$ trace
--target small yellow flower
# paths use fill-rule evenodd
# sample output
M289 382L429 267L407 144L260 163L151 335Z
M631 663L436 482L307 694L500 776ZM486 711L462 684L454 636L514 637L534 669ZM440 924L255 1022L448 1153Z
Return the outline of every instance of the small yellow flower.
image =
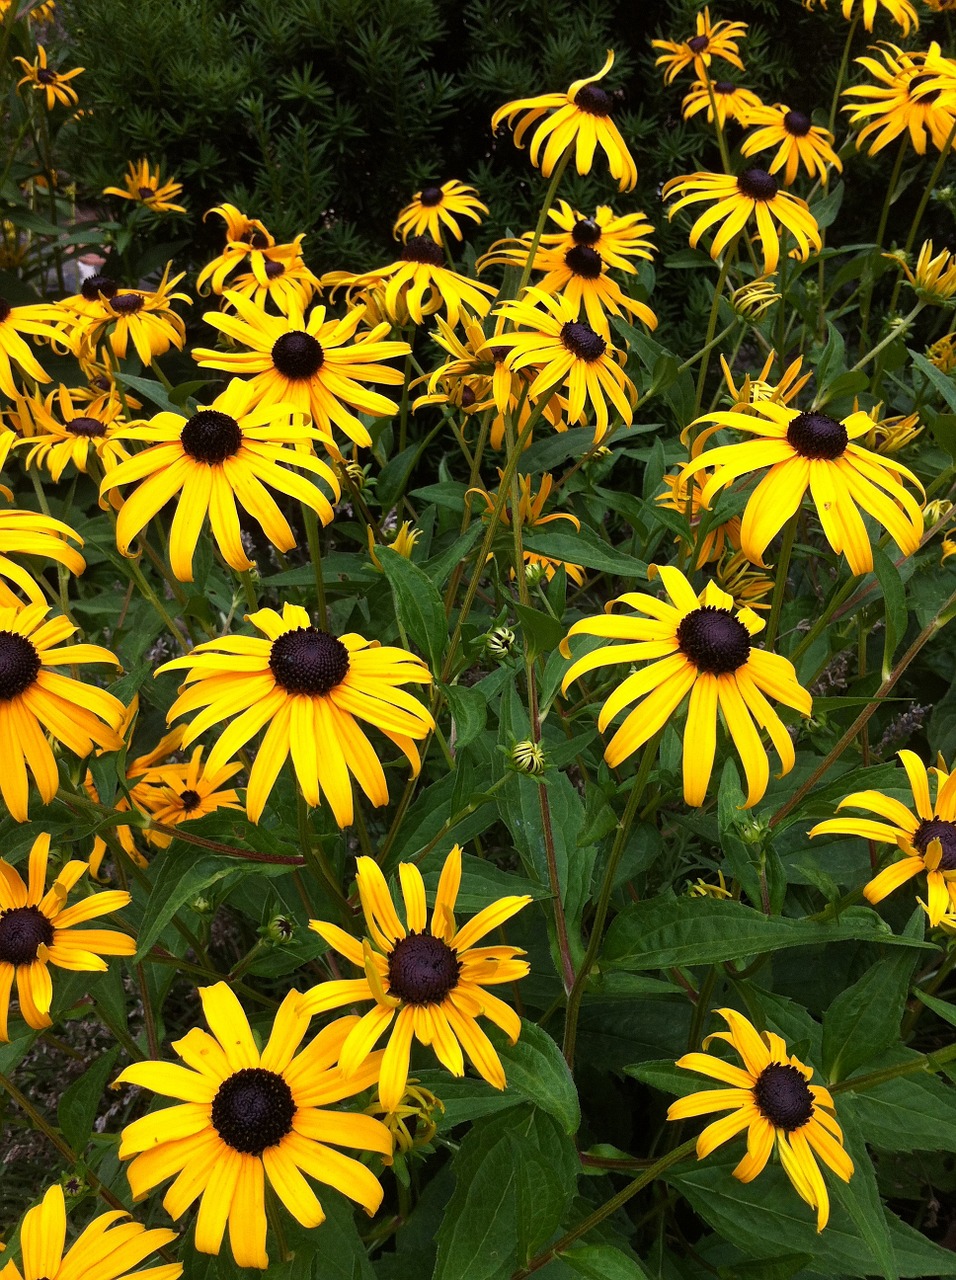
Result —
M398 554L409 560L412 558L412 552L421 535L421 530L415 529L409 521L404 521L390 542L381 544L387 546ZM368 527L368 533L369 551L372 562L375 568L381 572L382 568L375 551L376 545L372 528Z
M745 122L749 127L758 126L753 132L747 134L741 146L741 153L747 158L772 147L779 148L769 165L768 171L773 175L783 168L783 181L788 186L793 183L801 166L811 178L817 178L826 185L830 166L842 172L842 162L833 148L834 135L826 129L813 125L809 115L778 103L772 106L759 105L748 114Z
M699 528L704 508L701 499L704 483L696 477L692 486L678 473L663 476L664 491L655 497L655 502L664 509L673 510L688 518L694 539L699 539ZM740 548L740 516L733 516L730 520L710 527L699 543L694 564L695 569L700 569L709 562L720 559L728 544L735 549Z
M769 381L776 355L772 351L767 357L759 374L754 377L747 373L737 387L733 373L725 358L721 355L720 360L729 394L727 399L735 412L747 413L754 410L754 406L764 401L769 401L785 405L795 398L812 377L812 372L802 373L803 356L799 356L786 368L777 382Z
M753 92L728 80L705 81L697 80L692 86L682 103L682 114L686 120L702 111L706 111L707 123L713 123L715 105L719 127L723 129L728 119L746 124L750 113L762 107L761 99ZM711 102L711 90L713 94L713 106Z
M722 872L718 870L718 884L710 884L700 877L688 887L688 897L707 897L719 900L731 899L733 895L727 888L725 878Z
M885 254L881 256L899 263L917 296L927 302L940 304L950 301L956 293L956 255L944 249L934 256L934 246L932 240L922 243L915 270L911 270L905 260L893 254Z
M776 292L773 281L770 277L760 277L733 290L730 299L730 304L735 313L742 319L752 323L759 321L776 302L780 301L781 295ZM723 356L721 362L725 370L725 375L729 378L729 369Z
M873 428L863 437L863 444L881 454L895 454L910 445L922 432L924 428L919 424L919 414L880 416L883 406L881 402L867 411L874 424Z
M393 228L393 235L405 241L411 236L427 234L437 242L441 241L443 231L447 229L458 241L463 240L458 218L467 217L480 224L482 214L488 215L489 210L478 198L477 189L454 179L440 185L430 184L416 192L411 203L402 210Z
M517 772L527 775L536 776L543 774L546 768L546 758L545 753L540 743L528 739L517 743L512 747L509 756L511 763Z
M942 372L950 373L956 370L956 332L952 332L939 339L927 348L926 355L932 364Z
M745 69L739 57L738 40L747 34L747 24L742 22L720 21L712 24L708 5L696 15L696 33L682 42L652 40L652 47L665 51L656 59L656 65L664 67L664 81L669 85L683 69L691 67L699 79L704 79L714 57L720 58L741 70Z
M182 184L172 179L162 183L159 164L152 170L148 160L143 158L138 162L130 162L125 179L125 189L111 186L104 189L102 194L111 194L143 205L155 213L186 213L186 208L171 202L183 192Z
M379 1118L392 1135L395 1151L399 1154L406 1154L412 1150L428 1147L437 1132L436 1113L445 1114L445 1105L430 1091L420 1086L416 1078L410 1077L405 1091L397 1107L392 1110L386 1108L378 1095L372 1105L365 1109L365 1114ZM385 1164L392 1164L392 1157L385 1157Z
M69 107L78 105L78 95L68 82L83 72L84 68L80 67L61 73L48 67L46 49L41 45L37 45L37 58L30 64L24 57L16 56L13 61L20 63L26 74L17 82L17 87L27 83L31 84L35 92L45 93L45 101L47 109L52 111L57 103Z

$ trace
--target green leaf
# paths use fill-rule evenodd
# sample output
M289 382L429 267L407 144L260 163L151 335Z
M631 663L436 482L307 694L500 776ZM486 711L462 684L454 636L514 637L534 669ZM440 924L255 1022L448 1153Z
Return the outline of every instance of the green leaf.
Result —
M849 1091L839 1094L838 1101L840 1119L846 1113L855 1119L865 1140L873 1146L888 1152L933 1151L956 1151L956 1087L927 1071L908 1074L863 1091ZM907 1063L918 1055L898 1047L880 1063L880 1067Z
M925 1006L951 1025L956 1026L956 1008L951 1003L940 1000L916 988L914 994Z
M648 1272L636 1261L614 1246L607 1244L578 1246L558 1255L565 1264L576 1274L584 1277L588 1280L649 1280Z
M455 685L441 687L441 692L447 703L454 722L454 749L462 750L479 736L485 727L487 719L487 703L482 693L473 687Z
M515 602L514 608L524 636L529 662L544 653L549 653L557 648L567 631L567 627L559 620L549 614Z
M888 1221L885 1215L874 1169L864 1141L853 1118L841 1114L845 1147L853 1162L854 1170L848 1184L837 1178L833 1183L837 1200L843 1205L877 1260L880 1274L887 1280L898 1280L899 1274Z
M524 539L525 549L555 559L580 565L587 568L629 578L646 578L646 565L641 561L615 548L598 537L594 531L585 526L578 532L548 526L544 529L528 531Z
M139 949L135 958L136 963L145 957L179 908L201 894L203 890L231 875L241 872L243 868L236 860L210 854L198 854L194 847L174 842L158 861L158 866L138 934ZM265 864L256 864L255 871L261 874L265 869Z
M704 898L670 898L662 896L627 906L610 924L602 956L602 965L633 970L646 970L698 964L714 964L774 952L782 948L848 940L863 940L903 946L924 946L913 939L895 936L878 914L866 908L850 908L833 920L803 920L780 916L770 917L739 902Z
M891 672L895 651L906 630L908 617L904 584L899 571L885 551L874 545L873 550L874 571L881 588L884 603L885 632L882 665L882 677L885 681Z
M934 386L951 411L956 412L956 380L936 368L924 355L910 349L909 354L914 364Z
M145 396L162 411L176 414L182 417L182 407L175 404L171 401L165 387L157 381L124 373L117 372L114 379L124 386L129 386L135 391Z
M558 1046L548 1033L534 1023L522 1019L522 1030L518 1040L512 1047L498 1027L488 1026L488 1033L499 1054L507 1076L508 1089L520 1095L555 1118L567 1134L574 1135L580 1125L581 1114L577 1091L570 1071Z
M718 1268L719 1280L788 1280L810 1265L812 1258L807 1254L788 1254L772 1259L765 1259L755 1262L739 1262Z
M57 1114L59 1126L67 1142L78 1155L82 1154L89 1140L99 1107L119 1053L118 1045L102 1056L95 1058L80 1077L63 1092L58 1105Z
M811 212L819 227L827 227L836 219L841 206L846 185L841 181L837 181L821 198L815 201L811 207Z
M424 571L390 548L379 548L377 552L384 572L391 586L397 615L409 637L428 658L431 669L435 672L439 671L448 631L444 608L441 598L434 584Z
M480 522L474 522L468 530L446 549L429 559L423 566L425 572L439 590L444 586L451 573L467 555L483 530Z

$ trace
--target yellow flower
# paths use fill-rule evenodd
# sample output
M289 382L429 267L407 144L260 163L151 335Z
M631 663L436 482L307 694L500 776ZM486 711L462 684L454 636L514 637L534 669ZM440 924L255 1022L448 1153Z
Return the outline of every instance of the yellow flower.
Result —
M52 111L57 103L69 107L78 105L78 96L69 82L86 69L80 67L61 73L48 67L46 50L42 45L37 45L37 58L31 63L24 58L17 55L13 60L19 63L26 74L17 83L17 87L29 83L36 92L42 92L45 96L45 106Z
M112 930L73 929L75 925L123 908L130 902L130 895L123 891L108 891L90 896L71 907L66 907L67 896L88 870L87 862L74 860L65 865L47 892L46 883L51 837L43 833L34 840L29 857L27 885L6 859L0 859L0 1041L7 1042L10 993L15 978L20 1012L29 1026L37 1030L51 1026L50 1011L53 993L50 965L69 971L102 972L108 969L102 955L131 956L137 951L134 939Z
M703 80L714 57L720 58L741 70L745 69L739 57L738 40L746 35L747 24L742 22L719 21L712 24L709 13L709 6L705 6L704 10L696 14L696 34L683 41L652 40L652 47L665 50L656 60L656 65L665 67L664 78L666 84L670 84L682 70L690 66L699 79Z
M750 168L736 176L703 172L671 179L664 184L662 197L685 193L669 210L669 218L686 206L704 201L715 202L694 222L689 239L691 247L696 247L703 233L718 223L722 224L711 245L710 256L715 259L746 226L752 218L756 224L756 236L760 241L764 259L763 270L766 275L776 270L780 251L779 227L788 230L796 241L797 257L806 262L812 249L819 251L821 247L819 230L806 202L780 189L776 179L764 169Z
M63 318L56 307L40 304L13 306L0 296L0 390L12 401L19 393L13 378L13 365L17 366L21 373L38 382L50 382L50 377L38 363L22 335L29 334L53 340L61 338L61 332L55 323Z
M916 30L919 26L919 20L915 9L909 0L862 0L861 10L865 29L872 32L878 5L882 6L902 30L904 36L909 36L911 30ZM851 18L856 0L842 0L842 14L847 21Z
M702 111L706 111L707 123L713 123L714 113L708 83L713 93L719 127L723 129L728 119L747 125L749 113L762 107L761 99L753 92L728 80L706 81L697 79L683 100L682 111L684 118L688 119Z
M833 148L834 135L826 129L813 125L809 115L778 103L771 106L759 105L750 112L746 120L748 127L759 126L745 137L741 145L741 154L748 157L773 147L779 147L767 170L773 175L783 168L783 181L788 186L793 183L801 166L810 178L817 178L826 185L829 174L829 165L842 172L842 162Z
M783 657L752 647L751 640L766 624L747 607L734 613L732 597L710 582L697 597L683 573L671 566L650 566L659 575L672 604L642 593L627 593L606 605L606 614L574 623L560 649L569 657L568 639L581 634L625 642L594 650L572 664L561 683L563 693L572 681L601 666L650 660L651 665L626 677L603 704L597 724L601 733L622 708L636 702L603 753L608 766L615 768L668 723L689 694L683 753L683 787L686 804L703 805L714 762L718 704L744 767L748 784L747 809L762 799L769 781L769 765L758 727L766 728L786 774L795 766L792 739L765 694L808 716L811 710L811 695L798 684L793 665ZM619 616L609 612L619 602L645 616Z
M356 881L369 936L360 942L335 924L311 920L310 925L331 947L365 973L364 978L323 982L303 995L301 1009L312 1015L358 1002L373 1001L373 1008L357 1023L343 1044L338 1064L347 1080L359 1074L375 1043L391 1027L378 1078L381 1103L389 1112L398 1108L407 1086L412 1039L431 1046L439 1060L455 1076L464 1076L463 1048L478 1073L496 1089L505 1089L506 1076L497 1053L476 1019L484 1015L502 1029L513 1045L520 1035L521 1021L512 1008L484 988L524 978L529 968L520 948L474 945L529 904L530 897L511 896L498 899L458 929L454 915L461 874L461 850L456 844L445 860L429 925L424 882L416 865L403 863L398 867L407 924L401 922L382 872L372 857L358 857Z
M83 540L71 527L56 519L30 511L14 509L0 509L0 607L21 607L21 602L5 583L6 578L23 592L30 603L44 607L46 599L43 591L28 571L11 559L11 555L43 556L54 560L76 574L82 573L87 565L83 556L71 546L72 541L83 547Z
M221 769L263 726L269 726L251 769L247 791L247 814L257 823L278 774L291 751L296 776L307 803L318 806L323 790L339 826L351 825L353 818L352 774L375 807L388 803L388 790L382 766L358 721L370 722L403 751L416 775L421 767L415 743L435 727L429 711L399 685L431 683L432 677L422 660L400 648L378 645L353 632L338 638L314 627L306 609L286 603L282 615L264 608L246 618L266 637L227 636L200 644L190 654L167 663L156 671L187 670L184 686L168 714L168 721L203 708L190 724L183 740L188 745L214 724L235 717L211 751L206 766L211 773Z
M162 1203L175 1221L199 1198L200 1205L195 1228L195 1248L201 1253L219 1255L227 1222L233 1256L238 1267L268 1268L265 1182L302 1227L313 1228L325 1221L323 1208L303 1174L333 1187L361 1205L370 1216L378 1209L384 1192L369 1168L333 1148L341 1146L390 1157L393 1139L384 1125L370 1116L328 1109L330 1104L355 1095L375 1083L381 1055L374 1055L350 1082L333 1065L342 1043L359 1019L343 1017L322 1030L298 1053L310 1019L300 1009L300 995L291 990L280 1005L267 1044L260 1050L241 1005L224 981L198 990L211 1034L194 1027L172 1047L185 1066L153 1061L138 1062L123 1070L115 1084L133 1084L181 1102L148 1114L124 1127L119 1152L120 1159L133 1158L127 1172L134 1199L139 1200L158 1184L176 1176Z
M477 188L453 179L440 185L430 184L416 192L411 203L402 210L393 228L394 237L407 241L411 237L427 235L437 242L441 241L443 231L447 229L458 241L463 240L458 218L467 217L479 225L481 221L481 214L488 214L488 208L479 200Z
M397 1107L391 1110L387 1109L378 1096L373 1104L366 1108L366 1114L381 1118L392 1137L397 1154L406 1154L413 1149L428 1147L437 1132L436 1113L445 1113L444 1104L430 1091L420 1086L416 1078L409 1077L406 1089ZM387 1157L386 1163L391 1164L391 1157Z
M801 1198L817 1211L817 1231L822 1231L829 1218L829 1196L816 1159L821 1159L839 1178L848 1182L855 1169L843 1146L843 1133L833 1114L835 1105L827 1088L809 1084L814 1071L788 1052L785 1042L773 1032L760 1032L742 1015L731 1009L718 1009L731 1031L714 1033L704 1040L704 1050L716 1039L731 1045L743 1062L743 1069L705 1052L692 1052L679 1059L675 1065L717 1080L730 1087L700 1091L672 1103L666 1118L675 1121L726 1110L731 1114L706 1126L697 1140L697 1156L701 1160L725 1142L747 1129L747 1151L732 1173L741 1182L752 1182L764 1169L775 1147L785 1173Z
M76 391L61 383L58 389L44 396L38 392L31 398L16 397L16 414L25 438L19 446L27 448L26 466L46 467L54 481L59 481L70 464L86 475L91 456L98 461L103 471L108 473L129 456L119 438L125 425L121 422L122 404L117 396L102 396L99 404L74 404Z
M956 368L956 332L952 332L939 339L928 348L926 352L927 357L933 365L945 373L953 372Z
M768 610L772 606L764 599L774 590L774 579L759 571L762 566L756 566L746 556L742 550L732 552L728 550L717 563L714 570L716 582L731 597L738 608L748 607L757 610Z
M171 212L186 213L186 208L171 202L183 192L182 184L174 180L161 181L161 172L159 164L153 171L146 157L137 162L130 162L125 179L125 189L111 186L104 189L102 194L110 194L142 204L155 213L161 214Z
M730 305L739 317L751 323L757 323L775 303L780 301L781 295L775 290L773 281L767 277L761 277L735 288L730 297ZM726 377L730 380L729 368L723 355L721 361Z
M143 782L150 785L144 789L144 807L154 821L167 826L176 826L184 822L195 820L224 808L236 810L242 809L237 792L224 785L244 767L239 763L229 763L212 772L202 761L203 746L195 747L189 760L184 763L169 763L151 768L143 776ZM147 838L159 848L167 847L173 837L161 832L150 831Z
M881 54L885 67L873 57L862 57L855 59L879 84L853 86L843 91L843 96L864 99L862 103L850 103L842 109L849 112L851 124L864 124L857 135L856 146L858 150L873 135L873 141L868 150L870 155L876 154L901 135L907 135L918 155L926 154L927 137L940 152L945 146L956 115L956 107L940 89L931 85L948 60L942 58L939 44L933 41L927 53L905 52L893 43L882 42Z
M722 354L720 360L733 409L738 412L750 412L760 402L766 400L785 405L795 398L812 377L812 372L801 374L803 357L799 356L785 369L778 382L774 383L769 381L772 368L776 358L775 352L771 352L767 357L760 372L756 377L746 374L738 387L735 382L732 370Z
M340 492L338 481L330 466L301 447L325 438L319 430L300 425L298 409L290 404L258 403L254 385L235 377L209 407L199 407L189 418L170 412L161 412L144 425L125 427L122 439L148 442L151 446L113 468L102 480L101 493L120 485L143 481L121 506L115 529L120 554L130 556L130 544L155 514L178 493L178 500L170 531L168 558L178 580L190 583L196 546L207 512L217 546L228 564L240 573L253 567L242 545L236 501L259 523L269 540L284 553L297 544L291 527L265 486L306 503L326 525L335 515L330 501L318 486L287 468L306 468L321 479L337 502Z
M609 50L604 66L594 75L574 82L565 93L552 93L508 102L494 113L491 124L495 131L504 120L511 125L516 117L522 117L514 132L515 145L521 148L525 134L536 124L529 153L532 164L537 168L542 144L545 148L540 161L542 175L549 178L560 158L573 146L575 150L575 163L579 174L591 173L595 148L599 145L607 157L611 176L618 180L619 191L632 190L637 181L637 169L624 140L611 118L612 101L610 95L596 83L610 71L614 61L614 52Z
M93 358L95 348L106 338L115 357L125 360L130 340L143 364L149 366L154 359L165 354L172 345L181 351L185 340L184 320L171 308L174 300L191 302L187 294L170 292L186 273L169 278L171 263L168 263L156 290L120 289L111 281L99 284L99 296L80 309L71 298L58 304L67 317L65 321L77 355L84 359ZM92 282L87 281L82 292L83 299L88 299L88 289Z
M665 490L656 496L655 501L660 507L675 511L687 518L697 545L697 554L694 561L694 568L699 570L709 562L720 559L728 544L735 549L740 549L740 516L733 516L727 521L711 526L701 540L699 532L702 514L706 509L702 502L703 482L696 476L691 488L679 472L662 477Z
M12 1258L0 1270L0 1280L31 1280L41 1276L46 1280L73 1280L77 1277L95 1277L100 1280L178 1280L184 1270L181 1263L169 1263L151 1267L144 1271L135 1270L150 1254L177 1240L176 1232L164 1229L147 1229L138 1223L120 1221L129 1217L123 1210L111 1211L95 1217L69 1248L65 1250L67 1222L63 1188L56 1184L47 1190L41 1203L25 1214L20 1233L20 1267Z
M231 291L251 300L256 307L264 308L267 300L271 300L282 314L288 316L293 310L304 313L320 286L319 280L306 266L301 254L301 242L305 236L299 234L292 243L251 250L249 254L249 270L233 278L230 284Z
M921 434L924 428L919 423L919 414L881 416L883 406L882 402L870 408L867 412L874 425L862 439L866 446L882 454L893 454L907 447ZM929 507L924 512L924 523L929 524Z
M905 856L893 862L865 885L863 892L868 902L876 904L909 880L925 871L927 879L928 914L932 925L937 925L948 910L956 909L956 773L948 773L941 765L930 770L936 775L936 801L931 800L927 768L913 751L901 750L898 754L907 774L913 799L913 809L875 789L855 792L839 803L838 809L849 807L864 808L887 820L882 822L859 818L837 818L816 824L809 833L811 837L824 834L848 834L879 842L896 844Z
M906 261L894 254L885 254L881 256L899 263L918 297L927 302L939 304L951 300L956 293L956 255L944 249L934 257L934 246L932 240L922 243L915 270L911 270Z
M559 228L559 232L544 232L539 243L543 246L567 252L579 246L584 246L597 252L608 267L634 274L638 271L631 260L636 257L651 262L655 249L648 237L654 229L643 212L616 215L609 205L598 205L592 217L576 210L566 201L560 200L548 212L548 217ZM529 247L533 239L533 232L522 234L521 241Z
M226 245L222 254L204 267L197 277L196 290L202 295L204 283L211 279L213 293L222 294L225 279L244 259L255 251L261 252L275 245L275 240L261 221L249 218L232 205L226 203L206 211L203 221L212 213L222 218L226 225Z
M722 872L718 870L718 884L712 884L705 881L700 876L688 889L688 897L706 897L721 900L731 899L734 895L727 889L725 878Z
M411 559L414 547L422 535L420 530L413 528L411 522L405 521L396 532L391 542L379 544L387 546L406 559ZM376 545L372 528L367 529L370 557L374 566L377 570L382 571L382 566L376 555L375 549Z
M540 490L535 494L531 493L532 476L518 476L519 491L518 522L521 526L530 528L539 527L555 521L566 521L572 524L576 531L580 531L580 520L573 514L554 512L544 516L543 510L553 486L553 477L547 473L542 476ZM546 557L524 549L523 560L526 568L540 566L540 570L550 582L559 568L563 566L571 580L582 586L585 578L582 566ZM486 504L485 517L495 506L496 496L477 487L467 490L466 497L476 494L482 497ZM505 503L498 520L505 527L512 523L513 514L510 500ZM510 577L515 578L515 570L512 566ZM503 474L499 468L499 481Z

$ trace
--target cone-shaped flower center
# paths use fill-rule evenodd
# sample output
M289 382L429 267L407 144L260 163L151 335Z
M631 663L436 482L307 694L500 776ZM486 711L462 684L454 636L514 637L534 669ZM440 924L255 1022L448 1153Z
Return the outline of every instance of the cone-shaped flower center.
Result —
M181 431L180 438L184 451L194 460L211 465L220 464L237 453L242 443L242 433L236 420L229 415L215 410L202 410L189 419Z
M942 855L937 869L941 871L956 871L956 823L935 817L922 821L913 836L913 844L920 853L925 855L930 842L935 839L939 840L942 848Z
M710 605L705 605L687 614L678 626L677 637L679 649L699 671L716 675L729 674L747 663L750 653L750 635L746 628L729 610Z
M0 962L16 965L27 964L36 961L39 945L51 946L54 938L54 926L44 913L35 905L7 909L0 913Z
M573 355L588 362L592 362L598 359L605 353L606 345L605 340L587 324L582 322L568 322L563 325L560 336L563 344Z
M286 271L284 266L281 262L269 260L264 265L265 276L271 281L281 276Z
M737 87L734 82L726 81L716 81L713 85L715 93L723 95L731 95L735 92Z
M395 945L388 958L388 979L390 993L410 1004L422 1005L441 1002L458 984L461 965L455 951L442 940L426 932L417 933L413 931Z
M322 366L325 356L321 344L310 334L301 330L294 330L280 336L272 347L271 356L275 369L285 377L291 380L306 380L315 375Z
M578 108L588 114L601 117L609 116L611 109L611 99L608 93L596 85L590 84L582 87L576 95L574 102Z
M759 1075L753 1088L755 1102L762 1114L773 1126L789 1133L805 1125L814 1113L813 1096L803 1075L795 1066L776 1063L770 1063Z
M113 298L117 292L118 288L117 282L108 276L101 274L97 274L88 278L82 283L80 292L86 301L95 301L102 296L107 299Z
M326 632L310 626L282 633L273 643L270 652L269 665L278 684L290 694L326 695L346 678L350 664L348 649L340 640Z
M248 244L254 249L264 249L268 247L268 239L258 228L249 227L240 239Z
M148 186L140 186L138 189L138 194L142 200L146 200L156 194L153 188Z
M66 430L74 435L90 439L102 437L106 432L106 424L94 418L87 416L79 416L65 423Z
M908 88L909 96L921 104L931 104L939 98L940 92L939 88L919 93L920 88L925 84L939 78L931 74L924 74L913 78L910 82Z
M848 435L843 423L819 412L810 412L799 415L790 422L787 431L787 441L801 456L812 459L832 460L842 455L848 445Z
M800 137L806 136L810 131L812 124L810 117L804 113L796 110L789 110L783 117L783 126L787 133L793 136Z
M180 795L180 799L186 812L190 812L199 806L201 802L201 797L198 792L193 789L186 789Z
M140 294L134 293L118 294L110 299L110 305L113 310L120 314L131 314L136 312L141 309L144 304L144 299Z
M574 274L587 279L597 279L601 274L603 264L600 254L593 249L585 245L576 245L565 253L565 264Z
M47 68L40 68L37 72L37 79L40 84L46 85L56 83L57 79L57 73Z
M444 253L442 247L428 235L410 237L406 243L401 254L402 261L411 261L433 266L442 266L444 262Z
M472 407L476 402L476 396L471 387L464 385L461 391L461 395L460 399L462 408L466 409Z
M8 701L20 695L34 683L41 667L41 661L35 646L25 637L17 633L6 631L0 631L0 701Z
M290 1132L297 1108L290 1088L282 1076L261 1068L245 1068L228 1077L220 1086L212 1104L211 1121L224 1143L241 1153L260 1156L264 1150L277 1144Z
M441 203L444 194L440 186L430 185L423 188L420 195L420 200L421 204L427 207L434 207Z
M764 170L757 168L744 170L737 178L737 187L741 193L751 199L768 202L776 196L778 189L777 181L771 174Z
M572 239L579 245L593 245L600 239L602 232L600 225L593 219L580 219L575 224L571 232Z
M709 42L709 38L705 35L700 34L690 38L687 41L687 45L693 54L698 55L702 53L707 49Z

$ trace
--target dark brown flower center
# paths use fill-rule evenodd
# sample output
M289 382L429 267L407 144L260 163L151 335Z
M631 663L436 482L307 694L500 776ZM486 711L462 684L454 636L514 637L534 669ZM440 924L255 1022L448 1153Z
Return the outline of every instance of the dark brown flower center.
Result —
M587 279L595 279L601 276L603 264L600 254L593 249L585 245L576 245L565 253L565 264L574 274Z
M466 385L462 387L461 396L461 407L467 409L476 403L476 396L471 387Z
M495 363L500 364L505 360L509 353L509 348L504 346L495 346L490 348L490 353Z
M441 1003L458 984L461 966L455 951L442 940L426 932L417 933L413 931L395 945L388 958L388 979L390 993L409 1004L422 1005Z
M195 460L210 465L220 464L237 453L242 443L242 433L236 420L229 415L215 410L201 410L186 422L181 431L180 440L186 454Z
M186 812L190 812L199 806L201 802L201 797L198 792L192 789L186 789L180 795L180 799Z
M41 668L41 660L37 650L30 640L18 633L0 630L0 701L8 701L20 695L34 683Z
M102 297L110 300L116 295L118 288L117 282L104 274L98 274L90 277L82 283L80 291L84 299L88 301L95 301Z
M326 695L344 680L350 668L349 651L340 640L326 632L312 626L307 626L283 633L273 642L270 653L269 664L277 683L290 694Z
M808 1122L814 1113L813 1095L802 1073L795 1066L772 1063L761 1071L753 1087L753 1093L756 1104L764 1117L775 1127L789 1133L800 1128Z
M935 817L922 821L913 836L913 845L924 856L932 839L939 839L943 852L937 869L943 871L956 871L956 823Z
M747 663L750 653L750 635L746 628L729 610L706 604L687 614L678 626L677 637L679 649L699 671L716 675L729 674Z
M919 103L928 104L935 102L941 96L938 88L919 93L918 91L922 85L938 79L934 74L924 74L913 78L909 83L908 90L910 98L916 98Z
M687 39L687 45L691 52L696 55L700 55L708 48L709 42L709 38L705 35L700 34Z
M606 352L606 344L603 338L592 329L588 324L581 322L568 322L563 325L560 336L563 345L577 357L591 363L599 358Z
M239 1153L260 1156L264 1151L280 1142L291 1130L297 1108L290 1087L282 1076L261 1068L244 1068L228 1077L220 1086L213 1100L211 1114L212 1123L223 1142Z
M104 375L96 375L90 381L90 388L99 392L104 393L111 391L111 384L109 379Z
M754 168L743 171L737 178L737 187L741 193L752 199L762 201L770 201L776 196L778 189L778 184L775 178L765 170Z
M433 266L440 266L444 264L444 253L442 247L428 235L410 237L403 249L401 255L402 260L416 262Z
M269 246L268 238L257 228L249 227L241 238L241 239L255 249L263 249Z
M582 87L577 93L574 101L576 106L585 113L604 118L610 114L612 103L610 96L606 91L594 84L589 84Z
M286 334L281 335L273 346L271 354L273 365L278 372L290 380L305 380L314 376L322 366L325 358L322 346L312 335L300 330L294 330Z
M842 455L848 445L848 435L843 423L819 412L810 412L799 415L790 422L787 432L787 441L800 455L807 458L832 460Z
M28 964L36 960L40 944L50 947L54 938L54 926L45 914L35 905L13 908L0 912L0 961L15 965Z
M264 263L264 271L266 276L269 280L273 280L281 276L285 271L285 267L281 262L269 260Z
M444 194L440 186L430 185L423 188L420 195L420 203L427 207L432 207L436 206L442 202Z
M138 194L142 200L147 200L156 194L153 188L146 186L140 186L138 189Z
M791 110L785 113L782 123L786 132L793 136L800 137L806 136L810 131L812 124L810 117L804 113L796 110Z
M737 87L734 82L724 81L716 81L713 85L714 93L724 95L731 95L735 92Z
M106 432L106 424L94 418L87 416L79 416L64 424L67 431L74 435L90 439L102 437Z
M56 83L57 79L57 73L47 68L40 68L37 72L37 79L40 84L47 85Z
M579 245L592 245L598 242L602 233L600 225L593 219L580 219L575 224L571 232L572 239Z
M131 314L136 312L142 308L144 304L144 299L142 295L135 293L129 293L127 294L118 294L110 300L110 305L113 310L120 314Z

